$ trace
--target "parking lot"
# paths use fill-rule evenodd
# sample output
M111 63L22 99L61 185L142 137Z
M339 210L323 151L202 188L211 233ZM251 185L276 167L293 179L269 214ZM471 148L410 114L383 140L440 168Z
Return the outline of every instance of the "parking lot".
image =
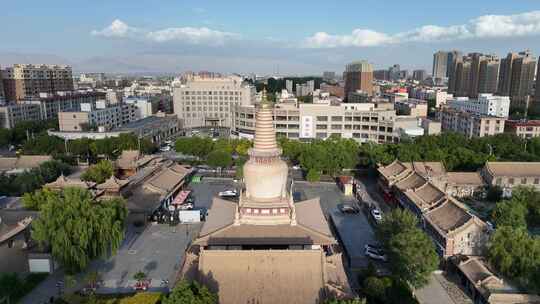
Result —
M193 224L180 224L172 227L166 224L151 224L143 229L138 229L132 226L128 227L125 239L116 255L108 259L95 261L91 264L90 269L99 271L103 285L98 289L98 293L124 293L133 291L133 287L136 282L133 277L138 271L143 271L151 281L150 290L164 290L169 287L162 281L174 282L176 276L182 265L185 251L193 239L197 237L202 226L202 222ZM189 185L193 192L194 208L210 208L213 197L218 195L220 191L234 189L234 182L229 179L222 179L204 178L201 183L196 183Z
M137 282L132 278L137 272L142 271L147 274L147 278L151 280L150 290L166 290L168 286L162 283L163 279L173 282L181 266L186 248L193 238L197 236L201 227L201 223L183 225L171 226L163 224L153 224L148 226L140 233L136 233L134 228L128 229L125 240L116 255L106 260L94 261L90 268L100 273L103 284L98 290L99 293L124 293L133 291L133 285Z
M333 225L335 229L336 236L345 249L349 262L350 269L356 269L366 267L369 261L364 255L364 245L375 242L374 232L367 215L361 211L356 214L343 214L338 209L338 205L345 203L352 204L361 207L358 203L355 198L344 195L337 185L332 183L316 183L296 182L294 189L295 200L303 200L316 197L320 197L321 206L327 218Z

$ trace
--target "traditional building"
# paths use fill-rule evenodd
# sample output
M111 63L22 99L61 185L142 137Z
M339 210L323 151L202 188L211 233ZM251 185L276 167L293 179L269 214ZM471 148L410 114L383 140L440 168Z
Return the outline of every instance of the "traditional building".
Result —
M489 162L489 160L481 171L481 174L486 182L490 186L497 186L502 188L504 197L508 197L512 195L512 188L519 186L531 186L540 191L540 162Z
M288 177L288 169L286 163L280 159L281 151L277 144L273 123L271 106L263 101L257 113L254 146L249 152L250 158L244 167L245 189L241 190L238 203L218 198L214 199L207 220L194 244L200 250L198 263L199 279L213 290L218 291L220 303L318 303L328 294L328 280L324 247L336 244L320 206L318 198L294 203L292 196L292 182Z

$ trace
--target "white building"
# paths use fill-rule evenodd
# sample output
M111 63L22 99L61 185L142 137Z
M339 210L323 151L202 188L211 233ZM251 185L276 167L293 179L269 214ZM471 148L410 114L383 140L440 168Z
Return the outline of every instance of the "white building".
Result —
M100 131L110 130L121 126L139 119L137 109L134 105L128 104L119 104L108 107L105 101L98 101L94 104L86 103L81 104L81 111L76 111L58 112L58 118L60 131L73 131L78 132L83 131L87 131L91 129L96 129Z
M151 102L148 98L142 97L127 97L129 98L124 98L123 102L126 104L131 104L137 107L138 114L141 119L152 115L157 112L157 104Z
M495 96L492 94L480 94L478 99L470 99L467 97L459 97L451 99L448 102L449 107L459 111L464 111L475 114L482 115L501 117L508 117L509 113L510 103L510 98L507 96Z
M208 77L192 76L187 80L185 84L174 86L173 93L174 112L183 123L185 128L194 128L208 126L231 127L232 123L234 106L239 105L250 105L254 101L256 92L255 87L245 84L242 78L237 76L221 77Z
M286 90L290 93L292 94L293 92L293 81L291 80L286 80Z

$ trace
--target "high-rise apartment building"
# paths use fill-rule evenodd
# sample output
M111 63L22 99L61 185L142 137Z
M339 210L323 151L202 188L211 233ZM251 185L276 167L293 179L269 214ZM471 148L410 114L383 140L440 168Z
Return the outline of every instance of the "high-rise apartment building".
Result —
M448 66L449 62L448 55L449 57L449 52L441 51L437 51L433 56L433 68L432 72L433 78L436 82L439 82L443 79L447 77Z
M323 80L326 81L334 81L336 78L336 73L334 72L328 71L324 71L323 74Z
M373 75L374 79L378 80L382 80L386 81L390 80L389 73L389 71L385 69L383 70L375 70L373 73Z
M530 51L526 51L524 52L520 52L518 57L513 61L512 68L512 76L510 90L510 96L513 104L522 104L526 102L528 98L532 93L532 89L536 70L536 58L533 57Z
M3 83L2 72L1 67L0 66L0 103L4 102L5 100L5 96Z
M360 61L353 62L347 65L344 74L345 84L344 95L347 96L351 92L355 92L359 90L366 92L369 96L373 96L373 68L371 64L364 60Z
M286 89L288 93L292 94L293 92L293 80L287 79L286 82Z
M457 59L458 58L462 57L462 53L461 52L456 50L451 50L453 51L448 52L447 58L447 62L446 77L450 77L453 71L453 69Z
M54 93L60 91L73 91L72 67L64 65L45 65L23 64L16 64L11 67L6 68L3 72L3 78L4 88L7 100L22 100L37 96L41 93Z
M418 81L422 81L426 79L427 78L427 74L425 70L414 70L413 73L413 79Z
M476 98L478 95L478 91L480 76L480 67L481 63L484 59L485 58L483 54L479 53L472 53L468 55L471 59L470 78L469 88L467 96L468 96L472 98Z
M512 68L514 60L519 56L515 53L509 53L506 57L501 60L500 65L499 77L498 88L498 94L504 96L509 96L510 92L512 76Z
M479 75L478 94L489 93L493 94L497 92L499 75L500 61L497 56L484 56L483 60L480 63L479 71Z
M174 87L173 94L174 112L183 123L185 128L192 128L208 126L225 127L232 127L232 112L235 105L250 105L255 98L255 88L244 83L242 78L237 76L221 77L208 77L192 76L187 79L185 84Z
M458 59L456 65L455 70L450 81L454 85L451 92L449 87L449 93L453 93L455 97L456 96L469 96L470 89L472 81L471 80L471 68L472 62L470 57L463 57Z
M395 64L389 68L389 77L391 81L398 81L401 77L401 71L400 66L399 64Z
M537 107L540 106L540 58L539 56L538 63L538 69L536 74L536 78L535 95L535 103Z

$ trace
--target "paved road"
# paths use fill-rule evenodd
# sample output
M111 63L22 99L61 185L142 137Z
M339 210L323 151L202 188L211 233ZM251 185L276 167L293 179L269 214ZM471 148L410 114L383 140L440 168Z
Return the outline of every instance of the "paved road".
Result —
M436 278L436 274L432 274L430 277L429 283L424 287L415 291L415 295L417 298L420 304L456 304L448 294L447 292L441 284Z

